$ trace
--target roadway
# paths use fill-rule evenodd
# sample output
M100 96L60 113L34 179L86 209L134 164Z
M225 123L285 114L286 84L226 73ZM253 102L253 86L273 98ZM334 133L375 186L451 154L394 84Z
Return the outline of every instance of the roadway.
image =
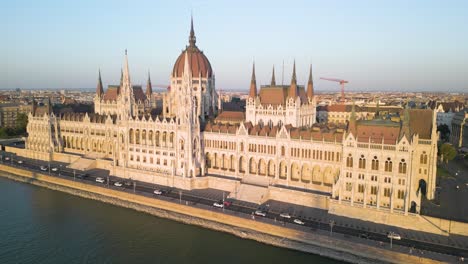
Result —
M213 208L213 204L229 194L222 191L213 189L197 190L188 191L169 187L110 176L107 170L94 170L86 172L72 170L67 168L65 163L40 161L16 156L4 152L0 156L0 162L13 166L48 174L52 176L70 179L93 185L102 186L120 191L129 192L145 196L177 203L181 203L209 210L215 210L224 213L274 224L309 232L315 232L359 243L384 247L388 247L390 242L384 230L378 230L381 232L374 232L370 229L356 228L352 226L331 220L327 221L319 217L315 218L305 217L301 219L305 225L295 224L293 220L300 217L293 213L291 218L284 218L280 216L281 211L272 208L282 208L273 202L259 206L255 204L231 199L232 204L224 208ZM403 235L401 240L392 240L393 250L400 251L405 253L422 254L426 251L427 256L436 259L447 260L447 255L468 257L468 247L458 247L448 244L433 243L409 238ZM258 208L266 212L265 217L253 214ZM96 177L102 177L105 182L101 183L96 182ZM161 195L154 194L154 190L164 190ZM121 187L114 186L116 182L124 183ZM47 166L47 170L41 170L40 166ZM22 164L18 164L18 160L22 160Z

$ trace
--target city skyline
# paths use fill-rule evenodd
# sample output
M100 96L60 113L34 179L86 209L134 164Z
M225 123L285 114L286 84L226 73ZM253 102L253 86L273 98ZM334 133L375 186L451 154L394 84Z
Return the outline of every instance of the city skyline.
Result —
M255 3L220 4L208 1L194 2L183 1L169 4L141 2L124 7L124 2L65 4L50 2L35 3L7 3L5 21L8 26L3 29L7 39L0 46L7 56L0 65L0 89L22 88L26 89L39 88L91 88L95 86L100 67L105 85L118 83L125 48L129 51L130 73L134 84L145 84L149 69L154 84L168 84L173 61L188 42L190 15L193 11L197 43L216 69L217 89L248 91L252 61L256 63L257 80L260 86L269 82L274 64L278 83L282 78L282 65L284 60L284 84L290 83L293 61L296 60L298 83L302 85L307 82L309 64L313 64L316 91L339 92L338 84L320 81L318 77L331 77L342 78L350 81L346 88L350 91L462 91L466 89L467 47L463 46L468 35L464 33L467 18L463 16L466 4L455 0L449 3L421 2L406 3L402 1L384 4L365 1L349 3L338 1L330 3L318 1L309 2L271 3L265 13L265 2ZM238 11L242 11L242 15L233 16Z

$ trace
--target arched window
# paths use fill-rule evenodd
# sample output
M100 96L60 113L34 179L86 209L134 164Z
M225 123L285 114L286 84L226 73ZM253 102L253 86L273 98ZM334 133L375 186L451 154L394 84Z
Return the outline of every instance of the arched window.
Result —
M424 150L420 157L420 163L423 164L427 164L427 159L428 159L427 155L425 151Z
M392 164L391 158L387 158L387 160L385 162L385 171L388 172L392 172L392 168L393 162Z
M399 164L399 173L405 174L407 169L407 165L405 161L405 159L402 159Z
M378 161L377 156L374 156L374 159L372 161L372 166L371 164L372 170L379 170L379 159Z
M366 160L364 156L365 155L361 155L360 159L359 160L359 168L361 169L365 169L366 165Z
M346 161L347 167L348 167L352 168L353 166L353 158L351 154L349 154L347 158L347 163Z

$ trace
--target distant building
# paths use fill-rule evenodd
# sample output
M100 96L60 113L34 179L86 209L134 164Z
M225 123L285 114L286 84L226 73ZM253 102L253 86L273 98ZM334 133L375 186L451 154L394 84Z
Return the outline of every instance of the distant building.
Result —
M452 130L450 138L451 138L451 142L454 146L458 148L462 148L468 152L468 109L466 108L465 108L454 115L451 125L451 130Z
M431 108L432 109L436 109L437 115L437 126L442 125L446 125L448 126L450 131L452 131L452 120L456 113L464 109L464 104L460 102L457 101L453 102L442 102L430 101L427 106Z
M18 116L21 113L28 115L29 113L33 111L33 105L27 105L16 103L9 103L7 104L0 104L0 127L8 127L12 128L16 127L16 124Z

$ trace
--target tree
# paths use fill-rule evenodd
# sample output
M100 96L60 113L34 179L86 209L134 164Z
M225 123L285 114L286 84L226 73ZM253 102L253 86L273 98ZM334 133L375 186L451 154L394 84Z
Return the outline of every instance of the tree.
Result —
M445 124L444 124L437 126L437 131L439 131L441 136L441 139L444 141L448 141L450 135L450 131L449 127Z
M451 144L445 143L441 145L440 149L440 153L443 159L447 164L449 161L454 159L457 153L455 149Z
M28 116L24 113L19 113L17 117L16 124L15 133L13 133L17 135L24 134L26 131L26 129L28 121Z

